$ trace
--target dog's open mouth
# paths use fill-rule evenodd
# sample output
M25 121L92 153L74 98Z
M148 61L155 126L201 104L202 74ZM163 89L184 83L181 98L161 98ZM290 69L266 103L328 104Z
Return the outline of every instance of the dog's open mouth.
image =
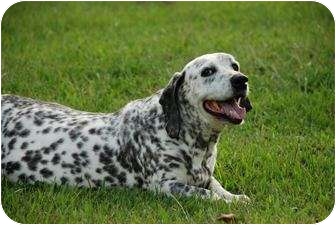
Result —
M210 114L218 118L219 119L225 119L232 123L236 124L240 124L243 120L244 119L246 114L246 110L245 108L240 106L241 97L235 97L225 101L207 100L204 101L203 104L204 109Z

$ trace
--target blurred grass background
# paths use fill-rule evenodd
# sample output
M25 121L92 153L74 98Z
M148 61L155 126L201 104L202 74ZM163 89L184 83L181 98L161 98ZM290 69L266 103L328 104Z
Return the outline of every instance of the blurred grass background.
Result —
M240 205L181 198L173 199L139 190L107 189L94 190L40 185L12 184L2 178L2 207L10 218L21 223L219 223L216 218L219 213L232 212L236 214L238 223L315 223L327 217L332 210L334 203L334 73L335 52L334 39L334 19L326 7L314 2L105 2L20 2L9 8L2 18L1 34L1 93L10 93L48 101L53 101L85 111L110 112L117 110L131 100L144 97L165 86L173 73L182 69L187 62L200 55L213 52L225 52L233 54L240 63L242 72L248 75L251 89L250 99L255 107L243 126L224 129L219 146L219 153L215 173L225 188L234 193L244 193L252 198L252 205Z

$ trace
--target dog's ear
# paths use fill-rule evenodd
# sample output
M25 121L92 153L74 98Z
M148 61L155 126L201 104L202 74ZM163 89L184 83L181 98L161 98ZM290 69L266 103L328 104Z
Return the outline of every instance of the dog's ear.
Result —
M185 74L186 73L180 73L178 72L174 74L174 75L167 86L163 91L159 100L159 102L162 106L162 107L166 122L166 127L165 127L168 134L171 138L175 138L178 139L180 130L181 120L178 101L178 91L184 80Z
M251 102L250 102L248 97L244 97L246 98L242 98L240 102L240 106L245 108L246 110L246 112L248 112L253 109L252 108Z

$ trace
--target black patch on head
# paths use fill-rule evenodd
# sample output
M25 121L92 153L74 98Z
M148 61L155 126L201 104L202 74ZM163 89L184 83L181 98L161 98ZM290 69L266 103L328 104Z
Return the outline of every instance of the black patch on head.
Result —
M168 85L163 91L159 101L162 107L166 122L166 130L168 134L171 138L175 138L178 139L179 137L180 128L181 122L181 117L180 115L178 94L180 87L183 83L185 75L185 72L181 73L183 74L177 73L176 73L169 83Z
M65 155L66 153L66 151L62 151L62 153L60 154Z
M40 174L45 178L51 177L53 174L53 172L46 168L44 168L40 170Z

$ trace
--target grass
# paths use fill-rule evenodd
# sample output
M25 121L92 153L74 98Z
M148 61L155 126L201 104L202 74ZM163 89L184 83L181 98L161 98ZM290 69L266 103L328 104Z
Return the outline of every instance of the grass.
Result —
M219 152L215 174L226 189L235 193L245 193L252 198L252 204L244 205L205 201L193 198L170 198L136 189L82 189L41 184L34 186L10 183L2 178L1 199L3 209L10 218L21 223L219 223L216 218L219 213L236 213L238 223L313 223L324 220L334 208L335 171L334 138L334 64L335 60L334 31L334 21L330 12L322 5L312 2L231 2L163 3L61 2L21 2L7 10L2 20L1 54L2 76L2 93L11 93L43 100L54 101L82 110L101 112L115 111L131 100L144 97L165 86L172 74L182 68L189 60L204 53L223 51L231 53L239 60L243 72L249 75L251 94L254 109L243 126L224 129L218 148Z

